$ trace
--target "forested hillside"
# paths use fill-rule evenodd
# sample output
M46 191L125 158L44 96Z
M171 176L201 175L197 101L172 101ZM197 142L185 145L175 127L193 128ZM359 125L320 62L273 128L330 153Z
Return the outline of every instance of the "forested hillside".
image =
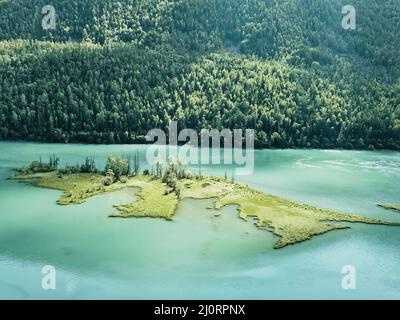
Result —
M170 120L177 120L180 128L255 128L258 147L386 148L400 149L400 43L400 0L351 1L357 10L357 30L345 30L341 27L342 7L349 1L335 0L121 0L52 0L57 13L56 30L43 30L41 9L48 1L12 1L2 0L0 7L0 138L69 142L122 143L141 142L148 130L157 127L166 128Z

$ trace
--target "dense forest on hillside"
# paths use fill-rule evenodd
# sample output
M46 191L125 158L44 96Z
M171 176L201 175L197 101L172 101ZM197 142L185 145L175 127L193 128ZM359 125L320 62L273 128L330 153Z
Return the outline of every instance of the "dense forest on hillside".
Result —
M2 0L0 7L0 138L66 142L120 143L142 142L148 130L154 128L166 129L170 120L177 120L180 128L254 128L257 147L380 148L400 149L400 63L399 59L400 13L400 0L352 1L357 10L357 30L344 30L341 26L343 0L180 0L176 1L164 0L52 0L57 14L56 30L41 30L42 8L47 1Z

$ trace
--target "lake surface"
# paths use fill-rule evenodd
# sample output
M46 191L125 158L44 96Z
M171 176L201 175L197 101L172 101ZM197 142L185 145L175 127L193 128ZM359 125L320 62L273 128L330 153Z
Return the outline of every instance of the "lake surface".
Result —
M114 211L112 205L126 203L136 199L134 188L95 197L83 204L63 207L55 205L60 191L37 188L5 179L13 174L12 168L27 164L41 157L45 162L52 153L60 157L62 164L82 162L86 156L95 154L97 162L103 166L107 155L133 155L138 149L143 159L147 146L124 145L112 146L100 145L52 144L0 142L0 298L11 299L245 299L346 299L375 298L400 299L400 228L394 227L350 224L351 229L331 232L306 242L278 250L271 249L277 237L239 219L236 206L228 206L219 212L208 209L212 200L185 200L179 207L173 222L154 219L111 219L106 216ZM308 204L400 222L400 214L376 207L377 203L400 204L400 152L388 152L296 150L255 150L255 173L237 179L259 190ZM43 275L40 270L46 265L55 266L57 274L56 290L43 290L41 284ZM341 286L343 275L341 271L344 264L356 267L356 290L344 290ZM223 176L231 173L233 167L216 165L203 168L204 173Z

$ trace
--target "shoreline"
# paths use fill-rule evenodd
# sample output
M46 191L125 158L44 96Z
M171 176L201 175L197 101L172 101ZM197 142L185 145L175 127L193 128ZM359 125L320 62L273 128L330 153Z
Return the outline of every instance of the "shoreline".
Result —
M0 139L0 143L23 143L40 144L63 145L70 145L93 146L151 146L152 143L141 142L129 143L115 143L111 144L103 143L72 142L56 142L36 140L28 140L18 139L14 140L10 139ZM295 147L287 148L289 147L271 147L267 148L254 146L254 151L272 150L270 151L279 150L301 150L310 151L314 150L323 151L335 151L374 152L394 152L399 153L400 149L375 148L371 150L367 148L344 148L339 147L329 148ZM164 144L163 147L181 147L185 145L185 144L175 146L175 145ZM225 149L222 145L220 149ZM202 149L198 147L194 147L197 149Z

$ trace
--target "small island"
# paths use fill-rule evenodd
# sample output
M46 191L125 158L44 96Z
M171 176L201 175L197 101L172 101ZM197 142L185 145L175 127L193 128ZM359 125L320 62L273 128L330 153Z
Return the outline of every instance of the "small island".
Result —
M400 205L396 205L384 204L379 204L378 206L385 209L395 211L400 212Z
M353 215L298 203L255 190L246 185L235 182L234 178L229 179L202 175L200 167L198 174L192 174L180 160L170 159L168 164L164 166L159 162L154 168L139 171L139 157L137 153L134 159L125 159L109 156L104 170L97 169L93 158L87 158L84 164L59 168L59 159L52 155L48 164L38 161L31 162L30 166L16 169L17 173L12 179L45 188L60 190L64 192L57 202L60 205L80 204L97 195L130 187L138 188L138 200L124 205L115 206L116 212L110 214L110 218L133 218L148 217L172 220L178 205L182 200L190 198L197 199L215 199L214 206L217 210L228 205L237 205L240 218L246 221L251 217L257 227L270 231L280 238L273 247L277 249L307 240L330 231L350 228L344 222L394 226L400 226L400 224L391 222L373 219L359 215Z

